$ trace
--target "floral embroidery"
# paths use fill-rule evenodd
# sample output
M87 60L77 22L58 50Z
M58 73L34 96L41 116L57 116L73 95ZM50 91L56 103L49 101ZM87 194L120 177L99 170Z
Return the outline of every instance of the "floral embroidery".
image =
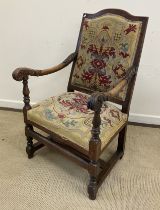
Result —
M117 33L117 31L114 35L114 41L118 41L121 40L122 36L122 34L121 33Z
M110 80L111 76L106 76L105 73L106 62L107 62L110 56L114 57L115 55L114 48L109 48L105 49L104 50L102 46L99 50L96 46L97 45L90 45L87 51L88 54L90 51L91 55L95 58L91 61L91 65L88 70L89 71L84 71L82 75L83 80L87 81L90 83L93 78L94 78L96 83L96 79L98 79L99 85L102 86L110 87L111 80L110 82ZM107 61L103 60L107 57Z
M45 109L44 112L45 117L49 120L53 120L55 118L51 110L49 109Z
M65 115L61 113L59 113L58 116L60 119L64 119L65 117Z
M125 76L126 74L125 68L124 68L122 64L117 64L114 68L113 66L113 71L117 77L117 78L121 78Z
M112 117L117 118L119 120L120 120L120 116L118 111L116 110L111 109L110 112Z
M124 58L126 58L130 55L127 53L129 48L128 43L121 43L121 50L119 54L120 55Z
M106 56L109 60L109 57L113 57L114 58L116 54L115 49L114 47L108 47L105 49L104 50L102 45L99 49L96 47L96 45L91 44L88 49L87 52L88 53L90 52L92 56L100 55L99 56L101 55L104 59Z
M80 68L81 68L84 63L84 61L81 55L79 58L78 56L77 63L77 67Z
M78 122L78 118L76 116L76 119L70 119L67 114L71 114L72 116L80 114L88 114L91 112L87 107L88 95L80 93L81 92L77 92L75 93L71 93L62 95L56 98L55 97L51 97L53 101L56 101L57 100L62 111L61 112L57 112L57 114L53 111L55 108L54 109L46 107L44 110L44 114L47 120L51 121L56 120L62 123L65 127L69 128L73 128L77 126ZM101 114L103 117L102 118L102 124L101 122L102 127L105 127L106 125L110 125L108 126L113 127L113 121L116 120L120 121L121 119L121 117L119 111L115 109L111 109L108 103L104 103ZM92 118L86 118L84 122L87 126L91 126L92 124ZM105 111L106 109L108 114L109 114L110 118L107 118L109 117L105 115L103 116L103 112Z
M135 51L137 50L137 46L141 29L141 21L134 21L128 20L118 15L106 14L106 15L92 19L86 18L83 23L82 33L80 39L80 46L76 63L73 72L71 83L76 86L87 89L90 89L94 91L106 91L112 88L125 76L127 71L134 61ZM126 95L127 89L125 85L120 94L115 97L124 101Z
M52 97L48 100L44 101L37 106L31 109L27 113L27 119L35 123L44 127L52 132L56 133L58 135L62 136L64 139L69 140L78 145L88 150L89 148L89 141L91 137L92 122L94 114L94 112L87 109L87 102L89 95L83 93L77 92L70 92L72 93L67 92L59 96ZM121 112L119 109L107 102L103 106L101 110L101 129L100 136L102 144L102 148L110 139L121 126L125 123L127 119L127 115ZM75 102L79 104L78 109L72 106L72 110L70 104L74 104L72 103ZM67 107L65 103L61 103L62 101L65 102L67 101ZM86 109L86 112L84 114L83 109ZM81 105L81 110L80 108Z
M104 116L102 123L101 122L102 127L105 127L106 125L110 125L110 127L113 127L112 122L111 120L105 117Z
M75 96L77 97L73 97L72 100L68 99L64 99L60 97L59 97L58 101L59 99L59 103L63 105L63 106L68 108L68 110L73 110L77 112L87 113L88 110L86 106L87 102L87 96L77 93L75 93Z
M99 79L100 85L109 86L107 87L111 86L109 84L112 82L109 80L111 77L111 76L110 76L103 75L99 76Z
M76 127L74 126L78 123L74 120L69 120L65 122L63 122L64 125L69 128L70 127Z
M137 31L136 25L132 24L129 24L129 27L125 30L124 31L126 35L130 33L131 32L136 32L136 29Z
M93 79L94 74L90 72L84 72L82 75L83 80L88 81L90 84L92 77Z
M98 69L102 69L105 68L106 64L103 59L95 59L91 61L92 66L96 69L94 70Z
M86 45L87 39L84 37L80 46L82 48L80 49L85 49L86 47Z

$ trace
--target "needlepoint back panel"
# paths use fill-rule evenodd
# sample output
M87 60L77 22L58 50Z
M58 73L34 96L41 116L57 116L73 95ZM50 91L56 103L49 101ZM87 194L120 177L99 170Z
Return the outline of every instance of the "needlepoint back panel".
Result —
M140 36L142 25L142 21L133 21L119 15L107 13L99 17L91 18L87 18L87 17L83 19L79 45L78 56L76 63L75 63L71 81L71 84L78 87L87 89L95 91L107 91L115 86L119 82L120 82L125 75L127 71L127 69L133 65L135 56L137 49L138 43ZM126 96L127 87L126 85L116 98L124 101Z

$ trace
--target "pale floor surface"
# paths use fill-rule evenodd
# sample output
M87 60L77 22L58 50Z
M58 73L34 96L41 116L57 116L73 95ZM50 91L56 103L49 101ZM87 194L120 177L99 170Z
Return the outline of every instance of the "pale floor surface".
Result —
M28 160L25 151L25 147L26 143L24 133L24 127L22 113L11 112L7 111L0 111L0 210L57 210L91 210L160 210L160 129L156 128L146 128L133 126L129 126L128 129L125 154L122 160L118 162L104 182L97 195L97 200L93 201L89 200L87 193L88 175L87 171L81 168L57 153L46 148L39 150L35 155L33 159ZM111 146L106 154L111 153L113 146Z

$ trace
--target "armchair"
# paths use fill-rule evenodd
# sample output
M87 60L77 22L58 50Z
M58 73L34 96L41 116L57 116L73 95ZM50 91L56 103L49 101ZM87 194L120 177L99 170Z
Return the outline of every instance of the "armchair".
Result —
M35 151L45 146L55 149L81 166L88 170L90 177L88 188L89 198L95 200L98 189L107 175L118 160L122 158L124 152L126 135L130 104L135 82L148 21L148 17L133 16L125 11L116 9L107 9L94 14L84 14L83 17L77 46L75 52L69 56L60 64L54 67L43 70L37 70L26 68L18 68L13 73L13 79L23 82L24 108L23 108L25 127L25 134L27 138L27 145L26 150L28 158L32 158ZM58 96L50 98L31 107L30 102L28 83L29 76L42 76L57 72L71 63L73 61L67 92ZM117 134L118 136L118 145L115 153L107 163L99 157ZM34 127L38 128L48 134L48 138L34 130ZM109 102L113 102L122 106L121 110ZM37 143L33 143L33 139L37 139Z

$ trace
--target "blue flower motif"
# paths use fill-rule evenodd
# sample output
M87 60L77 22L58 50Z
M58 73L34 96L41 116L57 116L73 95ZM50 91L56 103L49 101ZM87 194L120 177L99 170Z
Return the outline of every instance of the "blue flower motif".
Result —
M77 122L74 120L70 120L72 121L67 121L62 123L67 127L74 127L75 126Z
M49 109L45 109L44 111L45 117L48 119L46 120L50 120L50 121L54 119L55 119L55 118L51 110Z

